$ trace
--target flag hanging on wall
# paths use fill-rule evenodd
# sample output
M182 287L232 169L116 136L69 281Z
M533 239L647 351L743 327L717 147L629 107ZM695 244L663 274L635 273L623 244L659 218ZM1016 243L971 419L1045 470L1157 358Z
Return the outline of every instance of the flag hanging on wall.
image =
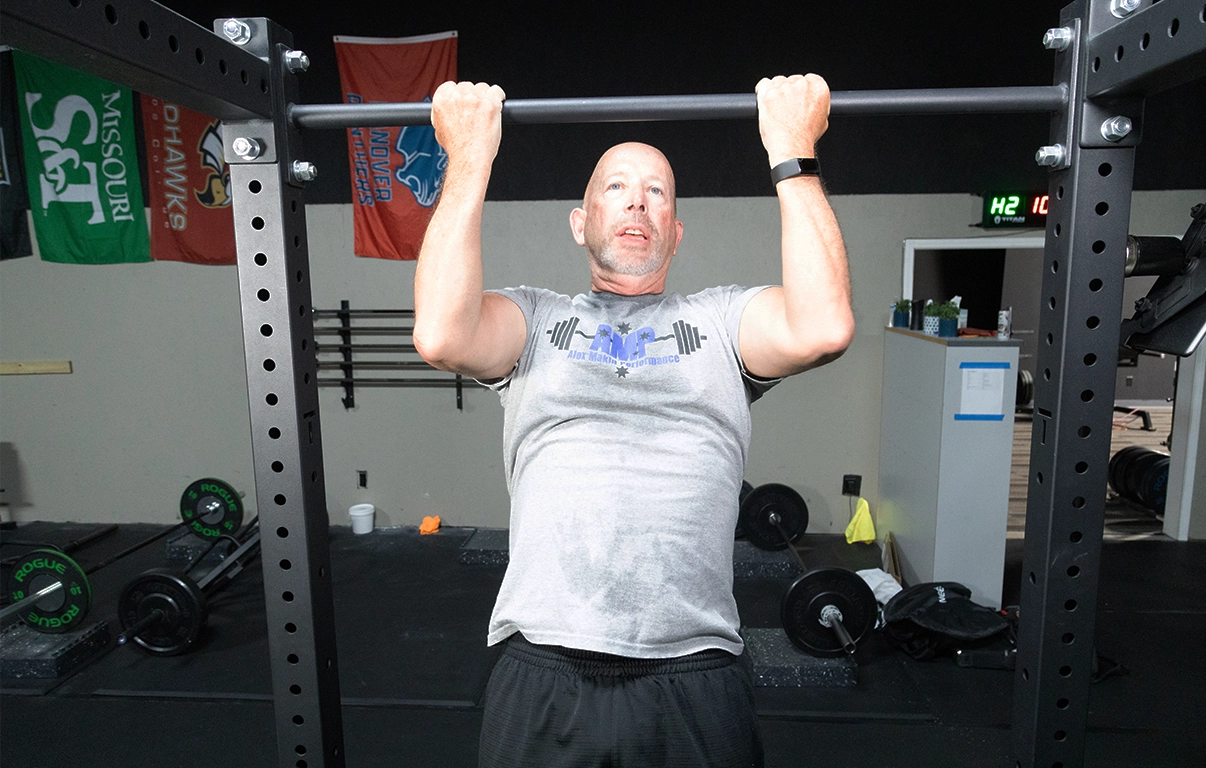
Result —
M0 48L0 260L32 255L32 250L27 215L29 204L19 151L20 145L11 51Z
M352 128L347 132L354 215L354 254L391 259L415 259L443 180L447 156L434 138L434 129L430 125L386 128ZM430 35L398 38L371 38L338 36L334 38L343 96L346 103L426 101L440 84L456 78L457 33L452 31Z
M150 261L149 241L140 180L134 125L134 102L131 90L14 50L14 66L27 184L36 237L43 261L93 264Z
M181 106L142 94L142 118L148 176L148 200L150 212L150 246L153 259L209 264L236 264L229 167L224 162L220 121Z

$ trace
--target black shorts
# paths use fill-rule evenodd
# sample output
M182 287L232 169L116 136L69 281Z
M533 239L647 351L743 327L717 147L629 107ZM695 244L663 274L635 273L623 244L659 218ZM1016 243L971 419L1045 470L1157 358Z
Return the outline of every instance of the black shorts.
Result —
M516 633L509 639L487 685L480 743L480 768L623 767L717 766L749 768L763 766L763 752L753 693L752 668L747 658L715 649L673 659L635 659L551 646L534 645Z

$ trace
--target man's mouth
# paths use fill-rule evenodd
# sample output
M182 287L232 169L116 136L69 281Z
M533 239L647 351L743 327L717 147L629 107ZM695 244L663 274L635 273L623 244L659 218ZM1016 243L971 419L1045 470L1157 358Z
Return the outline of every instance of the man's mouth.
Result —
M633 238L643 240L649 240L649 235L647 230L641 227L623 227L617 233L617 237L626 238Z

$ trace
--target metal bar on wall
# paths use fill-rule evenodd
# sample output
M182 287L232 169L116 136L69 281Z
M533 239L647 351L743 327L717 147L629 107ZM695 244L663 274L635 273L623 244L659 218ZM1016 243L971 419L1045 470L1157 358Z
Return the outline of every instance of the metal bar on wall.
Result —
M749 94L732 94L507 100L502 108L505 122L533 124L728 119L756 118L756 96ZM1066 92L1060 85L1014 87L855 91L838 91L831 94L831 113L843 115L1012 113L1017 112L1048 112L1060 109L1066 100ZM323 129L430 124L430 103L371 103L367 104L292 104L289 108L290 119L299 127Z
M258 512L262 531L262 562L279 765L341 767L345 763L329 545L329 517L326 504L304 194L297 170L302 141L284 118L286 99L297 96L297 78L285 63L293 39L287 31L267 19L241 19L250 34L245 46L268 61L275 121L224 121L224 142L229 149L236 138L254 136L261 151L239 155L227 150L230 167Z
M1083 765L1094 637L1108 463L1136 133L1108 141L1098 129L1103 108L1082 98L1087 70L1091 67L1087 30L1108 24L1109 0L1081 0L1063 9L1060 23L1072 32L1072 45L1057 55L1055 81L1070 83L1069 114L1053 116L1051 156L1050 205L1046 231L1021 592L1020 618L1012 727L1018 768L1074 768ZM1140 116L1142 104L1115 105Z

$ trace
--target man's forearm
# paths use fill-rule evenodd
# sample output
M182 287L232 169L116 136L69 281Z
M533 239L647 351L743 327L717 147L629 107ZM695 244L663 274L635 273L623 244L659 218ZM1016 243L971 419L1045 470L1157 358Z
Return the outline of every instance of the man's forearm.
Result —
M490 167L461 165L450 161L439 201L431 219L421 248L415 275L415 343L426 355L441 357L472 342L480 319L483 284L482 279L481 224L486 189L490 173Z
M781 181L778 186L782 226L782 275L785 319L792 336L831 339L835 346L844 346L853 330L849 271L843 242L837 220L825 196L820 179L814 176L800 176Z

